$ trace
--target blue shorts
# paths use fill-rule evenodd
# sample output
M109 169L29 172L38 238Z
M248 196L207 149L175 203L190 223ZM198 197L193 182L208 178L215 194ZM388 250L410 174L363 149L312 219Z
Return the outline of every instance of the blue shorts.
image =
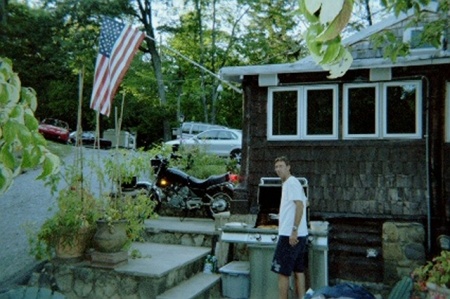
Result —
M291 276L292 272L301 273L305 272L304 257L306 250L306 243L307 237L298 237L299 242L294 246L289 245L289 236L279 236L279 238L275 251L273 259L272 264L271 270L276 273L281 274L287 276Z

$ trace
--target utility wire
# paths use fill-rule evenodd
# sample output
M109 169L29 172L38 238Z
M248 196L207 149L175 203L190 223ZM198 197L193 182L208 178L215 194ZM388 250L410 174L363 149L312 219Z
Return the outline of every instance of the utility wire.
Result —
M224 80L219 76L201 65L175 50L167 46L161 44L161 46L166 48L176 54L180 56L189 62L200 68L208 73L213 76L220 81L224 83L234 90L235 91L241 94L242 94L242 90L237 88L229 82L225 80ZM145 36L156 42L157 41L153 38L147 35Z

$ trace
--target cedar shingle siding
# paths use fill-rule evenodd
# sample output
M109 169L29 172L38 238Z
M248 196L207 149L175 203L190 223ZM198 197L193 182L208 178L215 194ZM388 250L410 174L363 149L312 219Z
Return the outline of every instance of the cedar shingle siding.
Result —
M341 78L334 80L327 79L328 72L313 70L309 72L301 69L301 64L287 64L284 72L274 66L280 86L296 86L316 84L337 84L339 90L338 103L338 140L305 140L269 141L267 137L267 123L268 87L259 87L257 71L249 71L249 66L228 75L232 79L241 75L244 94L243 157L241 172L243 180L236 193L236 202L233 208L234 213L256 212L258 183L261 177L274 176L273 161L277 156L286 155L291 159L293 175L306 177L309 183L310 219L326 220L331 223L330 240L330 279L365 280L375 282L396 279L381 255L374 259L367 260L366 250L372 248L382 252L382 225L388 221L411 223L418 222L427 228L431 222L429 239L432 243L432 250L436 250L436 239L441 233L449 234L450 210L450 146L445 141L445 122L446 100L450 78L450 54L447 49L419 57L409 56L397 65L382 59L382 50L374 48L368 36L352 43L355 67L351 69ZM381 62L389 71L392 81L412 80L421 82L421 136L417 138L371 138L350 140L343 138L343 84L348 83L373 83L370 79L371 68L381 67L372 63ZM405 24L410 21L406 19L399 23L393 23L391 27L396 29L396 33L401 38ZM255 70L270 74L271 67L255 66ZM305 69L311 65L305 62ZM299 72L292 72L293 67Z

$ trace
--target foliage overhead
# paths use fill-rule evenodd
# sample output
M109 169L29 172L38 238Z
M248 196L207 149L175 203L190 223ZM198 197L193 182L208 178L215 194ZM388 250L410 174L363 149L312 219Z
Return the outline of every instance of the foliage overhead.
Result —
M324 69L330 72L328 78L333 79L342 76L351 66L353 59L349 51L342 45L340 34L347 24L349 22L353 6L353 0L320 1L314 0L300 1L300 11L305 17L309 24L305 34L306 43L312 57Z
M18 75L13 72L11 60L0 58L0 194L4 193L11 185L14 177L18 175L24 170L28 170L40 165L44 166L38 179L44 179L58 173L60 164L59 158L47 149L47 142L38 131L38 122L34 115L37 105L36 95L33 89L22 87L21 82Z
M347 27L349 23L355 0L338 0L334 1L318 0L299 0L300 6L299 12L308 23L305 35L306 43L312 57L323 69L330 72L329 78L333 79L343 76L350 67L353 60L352 56L347 47L342 44L341 35L343 29ZM449 28L448 19L449 2L445 0L434 1L438 6L437 12L441 12L438 19L430 22L425 26L424 31L420 36L421 43L429 43L438 48L441 43L441 33ZM395 62L399 56L407 56L410 52L409 44L399 40L391 31L384 31L373 37L374 45L383 48L383 56ZM397 16L410 10L413 9L415 18L410 23L408 27L414 26L422 17L422 13L424 6L429 5L431 0L381 0L381 5L383 5L388 12L392 12Z

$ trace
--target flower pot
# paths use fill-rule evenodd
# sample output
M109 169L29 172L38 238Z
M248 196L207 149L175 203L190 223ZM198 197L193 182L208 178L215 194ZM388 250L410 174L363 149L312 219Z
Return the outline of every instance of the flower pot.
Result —
M82 256L85 252L90 241L92 239L93 233L92 229L88 228L83 228L74 238L72 242L69 242L62 237L59 242L55 247L56 257L64 259L74 258L78 258Z
M93 244L96 251L107 253L118 252L124 247L128 240L127 231L127 220L120 220L109 222L105 220L97 220L97 230L95 234L93 240Z

